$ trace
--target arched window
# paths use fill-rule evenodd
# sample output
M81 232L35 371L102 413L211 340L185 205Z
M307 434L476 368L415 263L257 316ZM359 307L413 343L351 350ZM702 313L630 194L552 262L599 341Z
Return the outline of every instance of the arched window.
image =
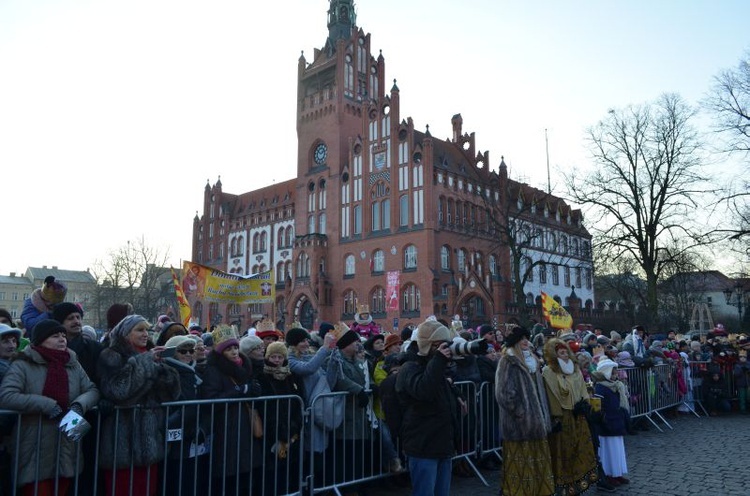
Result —
M450 248L444 244L441 248L441 270L450 270Z
M285 237L285 230L283 227L279 227L278 231L277 232L277 240L276 242L277 248L283 248L287 246L286 244Z
M260 234L260 251L266 251L267 249L267 234L265 231Z
M259 248L259 242L260 238L259 233L255 233L253 236L253 253L256 253L260 251Z
M407 284L404 288L402 294L402 310L405 312L417 312L420 310L421 302L420 292L418 288L413 284Z
M310 263L309 256L304 252L299 254L297 258L297 268L296 266L297 277L310 277Z
M292 226L288 226L286 230L286 245L287 247L291 247L293 246L294 234L293 228Z
M373 258L372 271L375 272L384 272L384 251L377 249L373 254Z
M351 276L355 275L355 256L351 254L347 254L345 258L345 262L344 275L347 276Z
M417 269L417 251L416 246L412 245L408 245L404 250L404 269Z
M277 264L276 271L276 282L279 283L284 283L285 279L285 273L284 266L285 268L284 262L280 262Z
M490 274L494 276L497 276L498 272L497 267L497 260L495 256L496 255L490 255L489 260L489 266Z
M409 220L409 206L408 195L402 195L399 199L399 224L401 227L408 226Z
M459 249L457 253L457 270L460 272L464 272L466 268L466 254L465 250L461 249Z
M538 266L539 270L539 275L540 283L542 284L546 284L547 280L547 269L546 264L542 263L541 262Z
M347 290L344 294L344 314L351 315L353 316L356 312L357 296L355 290Z
M318 218L319 232L321 233L325 233L326 231L326 215L325 213L321 213Z
M376 286L371 293L370 304L370 309L372 313L385 313L386 309L386 293L384 288L380 286Z

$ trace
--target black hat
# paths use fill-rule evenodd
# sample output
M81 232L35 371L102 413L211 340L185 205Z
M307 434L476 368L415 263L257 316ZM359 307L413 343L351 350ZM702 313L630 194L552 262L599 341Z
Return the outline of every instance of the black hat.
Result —
M295 346L307 339L311 339L309 333L304 329L294 327L296 328L292 328L286 332L285 340L287 345L291 346Z
M482 324L479 328L479 337L482 337L487 334L493 332L493 327L489 324Z
M350 330L345 333L338 339L336 344L339 349L343 349L353 343L359 341L359 334L355 331Z
M375 341L380 340L385 341L385 335L381 334L376 334L369 337L364 344L364 349L371 351L373 350Z
M506 347L512 347L521 341L524 337L530 340L530 335L529 331L525 328L520 326L512 327L511 333L505 338L505 343L504 343Z
M66 333L66 329L61 323L56 320L50 319L46 319L35 325L32 331L31 339L32 345L38 346L48 338L53 335L60 332Z
M3 308L0 308L0 317L3 317L7 319L11 324L12 325L14 321L9 311Z
M82 318L84 314L82 309L77 305L73 303L69 302L63 302L54 306L52 315L53 319L59 322L59 323L63 323L68 316L73 313L79 313Z
M334 329L334 326L328 322L321 322L319 326L319 328L318 333L321 338L324 338L326 333Z

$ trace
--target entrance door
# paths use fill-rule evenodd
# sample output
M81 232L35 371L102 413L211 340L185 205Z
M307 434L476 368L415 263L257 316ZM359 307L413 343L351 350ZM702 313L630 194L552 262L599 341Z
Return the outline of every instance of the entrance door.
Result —
M314 323L315 317L315 312L313 306L307 299L300 308L300 323L304 328L309 330L313 330Z

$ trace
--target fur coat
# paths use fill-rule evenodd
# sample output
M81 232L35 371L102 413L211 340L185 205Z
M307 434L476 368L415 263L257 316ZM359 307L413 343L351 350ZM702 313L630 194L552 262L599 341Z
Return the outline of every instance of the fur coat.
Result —
M59 476L64 477L73 477L83 469L83 460L76 458L78 445L63 435L59 435L60 416L50 420L48 415L57 405L56 400L42 395L47 375L47 364L40 354L29 346L17 355L4 378L0 392L0 407L18 411L23 414L20 424L16 424L15 429L20 430L13 433L10 439L15 440L17 435L20 440L18 451L19 472L17 482L20 486L34 481L54 478L59 462ZM68 376L69 404L77 403L84 413L96 405L99 399L99 393L95 385L88 377L78 361L74 352L69 350L70 358L65 367ZM59 447L59 460L56 464L56 455ZM92 458L86 463L95 463ZM96 434L92 432L88 436ZM41 444L37 444L38 438Z
M100 463L103 468L126 468L130 466L148 466L162 460L165 454L165 412L160 403L176 400L180 394L180 379L177 370L163 363L154 360L151 353L147 352L139 354L130 346L124 337L118 336L99 355L98 368L102 396L117 406L125 408L117 409L103 419L100 447Z
M513 441L524 441L545 439L551 428L549 409L540 368L541 364L537 363L537 370L532 374L526 364L509 349L499 362L496 373L495 384L495 396L500 408L499 421L500 430L502 439Z

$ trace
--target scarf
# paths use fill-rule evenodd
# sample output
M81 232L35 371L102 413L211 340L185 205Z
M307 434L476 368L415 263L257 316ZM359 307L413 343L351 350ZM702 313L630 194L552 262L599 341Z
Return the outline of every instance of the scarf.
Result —
M291 372L288 366L271 366L267 364L262 368L264 373L272 376L274 380L282 381L286 379L291 373Z
M559 358L557 360L563 374L569 375L573 374L575 366L574 362L571 360L565 361Z
M598 380L597 383L602 385L606 387L619 395L619 404L620 408L624 408L626 411L630 411L629 396L627 389L624 383L618 380L611 380L608 379L604 380Z
M31 345L31 348L39 354L47 363L47 372L42 392L42 395L50 398L56 401L63 411L67 410L69 405L69 388L68 375L65 366L70 360L70 353L66 350L55 350L39 346Z
M536 372L537 368L537 361L536 359L529 350L523 350L523 355L524 361L527 367L532 374Z

